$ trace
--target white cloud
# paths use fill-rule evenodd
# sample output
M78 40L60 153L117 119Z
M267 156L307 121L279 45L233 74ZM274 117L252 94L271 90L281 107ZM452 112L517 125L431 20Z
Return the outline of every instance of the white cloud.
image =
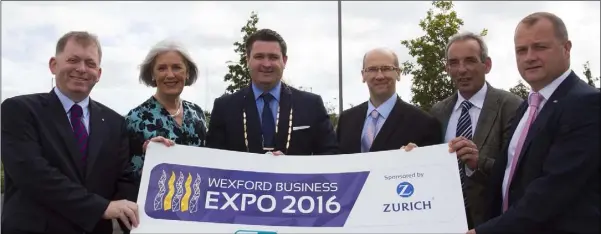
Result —
M210 111L214 99L223 93L227 85L222 78L227 73L226 60L239 60L232 44L241 39L240 29L254 10L259 14L259 27L269 27L281 33L288 45L289 61L284 75L293 85L308 87L337 107L338 84L337 2L198 2L58 2L2 2L2 98L36 92L48 92L51 87L51 75L48 69L48 59L53 55L56 40L69 30L87 30L99 35L103 48L103 74L100 82L92 93L93 98L124 114L150 96L155 90L138 83L138 66L152 45L166 38L177 38L186 45L200 69L198 82L184 91L183 97ZM583 62L590 61L593 75L600 76L599 19L599 2L550 2L455 2L456 10L465 23L463 30L479 31L483 28L490 30L486 39L493 62L493 69L487 78L494 86L507 89L517 83L520 77L515 68L513 48L513 32L518 21L527 14L537 11L548 11L558 14L566 22L573 45L572 56L572 67L580 76ZM362 57L367 50L377 47L389 47L397 53L401 61L413 60L399 41L424 35L418 24L431 6L429 2L342 2L343 36L343 87L344 109L367 100L368 92L360 77ZM403 99L410 100L411 76L403 76L396 89Z

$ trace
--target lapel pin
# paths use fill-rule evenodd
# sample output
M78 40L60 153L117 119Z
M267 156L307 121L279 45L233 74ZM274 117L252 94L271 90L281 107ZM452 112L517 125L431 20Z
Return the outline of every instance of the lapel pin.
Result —
M558 101L557 100L553 100L553 103L557 103Z
M100 119L104 122L105 121L104 118Z

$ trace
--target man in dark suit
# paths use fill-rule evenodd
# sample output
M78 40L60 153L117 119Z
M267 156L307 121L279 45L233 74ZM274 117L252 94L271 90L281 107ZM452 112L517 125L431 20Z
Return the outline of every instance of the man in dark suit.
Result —
M492 66L492 61L488 54L486 43L480 36L470 32L466 32L452 36L446 46L446 70L457 90L455 94L435 104L430 111L443 125L444 142L449 142L454 138L463 136L473 141L478 148L479 153L478 157L470 157L460 158L459 166L461 175L465 200L466 213L469 229L486 221L485 216L486 206L484 197L486 181L490 173L497 155L509 138L508 134L510 121L518 107L524 101L520 97L509 92L492 87L485 79L485 75L489 73Z
M370 95L369 100L359 105L344 111L340 116L337 128L337 135L340 152L348 154L353 153L370 152L399 149L410 143L424 146L442 143L442 131L439 122L432 116L416 107L405 102L396 94L396 84L400 79L400 73L398 57L394 52L386 49L375 49L366 53L364 57L362 73L364 83L367 83Z
M491 176L490 192L490 219L467 232L480 234L491 233L599 233L600 204L599 199L599 162L600 92L583 81L570 69L570 52L571 46L565 25L560 18L550 13L540 12L525 17L517 26L514 39L516 52L517 67L522 77L532 88L528 100L518 108L516 118L512 120L510 142L504 146L502 153L496 159ZM450 141L450 146L461 157L467 154L478 154L474 143L466 139Z
M131 199L128 195L136 187L127 176L126 168L129 161L128 154L129 150L123 117L109 108L89 98L89 93L100 77L101 71L100 67L101 53L100 45L96 37L86 32L70 32L62 37L57 43L55 56L50 59L49 66L56 79L56 86L51 92L18 96L6 99L1 105L2 120L1 125L1 135L2 159L5 175L5 195L2 213L2 233L97 233L108 234L113 232L111 219L119 219L129 227L138 223L138 208L136 204L124 199Z
M282 75L287 59L287 47L285 41L277 32L267 29L260 29L246 40L247 62L251 75L251 85L236 92L216 99L212 110L207 138L207 145L212 148L244 152L261 153L272 153L276 155L312 155L333 154L337 153L336 139L334 130L322 100L320 96L307 92L298 90L281 82Z

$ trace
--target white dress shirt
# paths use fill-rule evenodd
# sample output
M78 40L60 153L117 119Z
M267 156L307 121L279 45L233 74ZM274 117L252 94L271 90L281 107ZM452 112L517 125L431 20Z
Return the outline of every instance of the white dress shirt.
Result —
M511 139L508 148L507 158L508 157L502 185L502 199L505 199L506 190L508 189L508 181L512 163L513 163L516 148L521 134L528 118L528 114L532 107L528 107L520 120L518 125ZM538 93L542 95L543 98L539 106L538 110L539 114L543 107L546 102L557 88L567 77L573 70L569 69L559 77L539 91ZM531 90L528 96L532 95L533 91Z
M479 118L484 102L486 96L487 88L487 84L485 83L480 90L473 95L468 101L475 105L467 112L469 113L472 126L472 137L476 130L477 126L477 122ZM445 137L446 144L456 137L456 132L458 121L460 117L462 109L460 104L466 99L457 92L458 98L456 102L448 122ZM471 176L474 172L468 168L466 164L465 168L465 172L467 176Z

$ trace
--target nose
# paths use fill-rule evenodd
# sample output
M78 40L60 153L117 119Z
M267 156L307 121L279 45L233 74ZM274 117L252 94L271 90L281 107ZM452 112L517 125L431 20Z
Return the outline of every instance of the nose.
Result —
M525 59L527 63L531 63L537 60L537 56L535 52L531 49L529 49L526 54L526 58Z
M86 67L85 62L82 62L78 63L78 64L76 68L76 71L82 73L86 71Z
M175 73L172 68L168 68L167 70L166 77L172 78L170 77L175 77Z

